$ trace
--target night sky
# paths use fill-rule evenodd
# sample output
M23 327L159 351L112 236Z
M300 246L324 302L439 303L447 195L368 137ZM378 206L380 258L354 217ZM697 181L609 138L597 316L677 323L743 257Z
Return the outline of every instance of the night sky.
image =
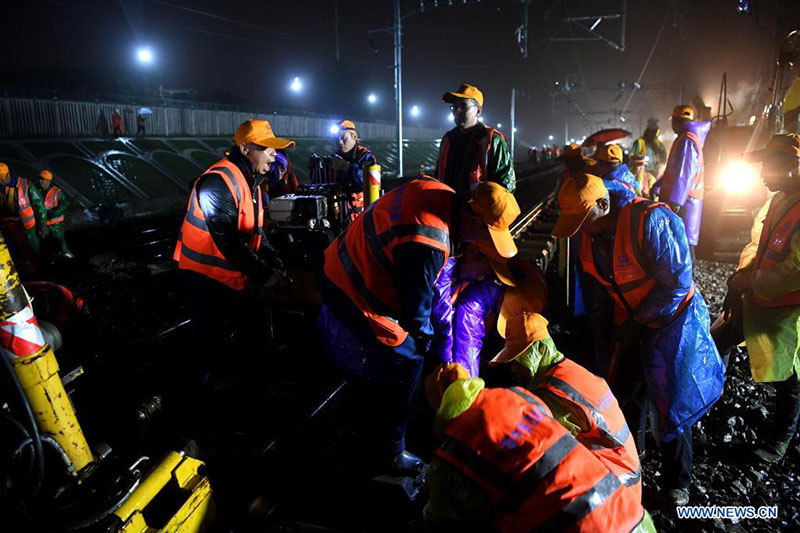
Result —
M720 78L727 71L735 120L745 120L760 106L767 86L776 45L790 29L800 25L800 3L786 0L750 1L751 14L737 14L737 0L628 1L626 48L622 53L601 42L555 43L547 39L560 30L559 36L584 35L579 28L562 27L564 17L618 12L623 1L542 0L531 2L529 58L520 56L512 33L521 22L519 2L508 0L453 0L453 7L440 0L440 7L406 18L404 32L404 108L417 104L423 112L417 120L407 115L407 123L449 129L446 105L440 103L441 94L465 81L476 84L485 92L485 122L507 127L511 87L521 91L518 107L518 135L528 143L541 144L550 133L561 141L567 120L570 135L578 138L604 126L626 126L638 131L649 116L665 117L678 101L682 86L684 102L699 96L716 111ZM392 0L339 0L340 62L334 59L334 1L152 0L33 0L26 2L3 2L4 42L1 85L11 92L35 89L101 94L142 91L162 85L166 89L194 89L202 99L238 101L265 109L300 109L338 116L391 119L393 114L392 36L368 31L392 26ZM664 30L641 81L644 88L636 93L625 111L626 125L618 119L663 24ZM569 96L586 115L584 119L563 95L553 98L554 82L578 84ZM135 49L142 44L150 47L157 61L146 68L135 62ZM596 29L614 41L620 41L620 22L604 20ZM303 78L304 92L295 95L287 89L294 75ZM417 0L402 1L406 14L420 6ZM371 108L365 100L369 91L378 94L378 104Z

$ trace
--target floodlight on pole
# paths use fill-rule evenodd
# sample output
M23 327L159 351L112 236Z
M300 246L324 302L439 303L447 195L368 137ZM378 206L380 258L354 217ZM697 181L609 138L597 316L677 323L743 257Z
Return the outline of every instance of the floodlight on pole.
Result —
M154 60L152 51L147 47L142 47L137 49L136 56L138 61L143 64L151 64Z
M410 112L413 117L418 117L420 114L420 109L418 105L413 105Z
M303 86L302 82L299 77L294 77L294 78L290 85L290 90L293 92L297 93L303 90Z
M552 141L554 140L554 136L553 135L549 135L548 138L548 140Z
M497 123L496 127L497 129L501 129L502 127L502 123Z
M370 93L367 98L368 103L373 104L375 104L377 101L377 97L374 93Z

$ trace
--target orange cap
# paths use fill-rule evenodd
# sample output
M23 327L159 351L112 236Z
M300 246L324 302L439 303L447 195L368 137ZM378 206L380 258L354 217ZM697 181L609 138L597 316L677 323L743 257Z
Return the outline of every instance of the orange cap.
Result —
M474 99L482 108L484 100L482 92L476 87L472 85L464 83L455 91L443 93L442 102L449 103L453 103L454 100L461 99Z
M4 177L9 176L10 172L9 168L6 163L0 162L0 177Z
M39 174L39 178L42 179L49 181L53 180L53 173L48 170L41 170Z
M354 132L355 134L356 130L356 126L352 121L348 120L342 120L339 124L339 129L342 130L349 130Z
M425 379L425 393L430 405L437 410L441 404L444 393L450 384L459 379L467 379L471 377L467 369L457 363L441 364Z
M776 134L770 139L764 149L744 154L750 161L763 161L777 155L785 155L800 158L800 135L793 133L787 134Z
M526 312L511 317L507 324L506 331L506 340L505 347L489 362L494 364L505 363L513 360L523 353L532 346L534 342L544 339L550 336L547 329L548 321L541 315L537 313Z
M497 317L497 331L504 338L508 319L524 312L542 312L547 302L548 288L543 273L530 261L518 256L509 260L508 265L514 281L514 286L505 289L500 311Z
M517 247L508 229L511 223L519 216L521 212L514 195L497 183L485 181L478 184L469 202L470 207L481 219L487 227L495 250L500 257L510 258L516 255Z
M574 178L566 179L559 192L558 199L561 213L552 232L553 236L563 238L570 237L577 233L591 210L596 204L597 200L606 196L608 192L601 178L590 174L582 174Z
M623 159L623 152L621 147L616 144L606 144L599 147L595 155L595 159L611 163L622 163Z
M688 105L677 105L673 110L670 118L679 118L691 120L694 120L695 115L695 111L693 107Z
M234 141L236 145L251 143L269 148L282 149L290 148L295 145L295 141L279 138L275 136L271 127L267 120L249 120L242 123L237 129L234 136Z

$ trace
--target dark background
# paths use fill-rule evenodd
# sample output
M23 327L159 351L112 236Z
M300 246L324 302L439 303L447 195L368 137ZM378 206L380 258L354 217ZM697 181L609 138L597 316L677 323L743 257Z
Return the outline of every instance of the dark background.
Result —
M451 126L440 94L466 80L484 90L486 122L507 127L511 87L518 88L518 136L527 143L541 144L553 133L557 142L563 141L566 120L570 137L580 138L603 126L625 126L637 132L649 116L665 117L682 96L686 103L699 96L716 111L720 78L727 71L735 120L743 121L759 110L768 86L776 47L789 31L800 25L800 2L785 0L750 0L750 14L737 13L738 0L629 0L624 53L602 42L552 42L548 37L586 36L579 28L562 24L563 17L619 12L623 0L534 0L530 7L529 57L520 56L513 33L522 20L519 2L511 0L452 0L439 0L439 7L404 19L404 103L407 124L420 124L445 129ZM8 94L54 94L90 98L122 94L154 95L158 88L187 91L177 96L268 109L296 109L357 118L393 119L392 36L368 31L392 26L392 0L339 0L340 61L335 61L334 0L255 1L231 0L33 0L26 2L3 2L0 13L4 28L0 83ZM612 40L620 42L620 21L604 20L596 29ZM154 52L155 63L146 67L136 62L135 49L145 44ZM294 76L302 77L305 89L298 95L287 90ZM630 97L633 85L654 50L641 79L643 88ZM404 14L419 8L419 0L402 0ZM365 95L374 91L379 99L375 106L368 106ZM407 113L414 103L422 109L417 119ZM565 86L572 86L569 101L561 91ZM618 120L624 109L626 124Z

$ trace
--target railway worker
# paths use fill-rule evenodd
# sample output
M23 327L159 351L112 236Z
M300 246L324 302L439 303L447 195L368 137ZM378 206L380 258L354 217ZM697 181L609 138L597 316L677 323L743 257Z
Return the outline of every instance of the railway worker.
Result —
M462 84L456 91L448 92L442 96L442 102L449 103L455 124L454 128L445 133L440 144L436 176L441 181L453 188L459 196L468 196L481 181L497 182L513 194L516 187L516 178L509 150L504 137L498 130L484 125L479 119L482 113L484 100L482 92L478 88L468 84Z
M776 405L769 435L765 435L760 446L754 452L761 462L774 463L783 457L797 431L800 406L800 361L798 357L798 335L800 331L800 295L797 282L800 277L800 163L800 137L796 134L774 135L763 150L750 154L750 159L762 162L761 175L767 187L777 194L771 199L760 231L754 235L755 247L745 248L736 273L728 280L728 293L725 300L723 317L716 322L712 332L721 352L725 354L742 341L746 339L752 376L755 381L773 383L776 390Z
M5 163L0 163L0 193L2 197L3 211L6 216L18 218L27 239L28 244L36 256L40 256L40 240L48 236L49 230L46 224L47 218L47 213L43 199L39 191L35 186L31 186L28 179L13 175Z
M480 355L486 335L496 324L498 329L503 328L507 316L524 304L525 308L540 311L544 309L547 298L547 284L541 271L528 260L517 256L505 262L483 246L469 245L458 258L450 258L435 282L431 319L435 335L431 352L444 363L455 362L466 368L472 377L478 377L480 373Z
M425 524L429 530L495 531L508 532L531 531L655 531L652 521L635 492L626 488L606 466L552 417L552 413L540 397L521 388L486 388L483 379L470 377L455 363L434 372L426 381L426 394L435 411L434 431L443 439L426 474L430 496L422 514Z
M298 189L298 182L291 162L285 150L276 150L275 161L267 175L268 197L272 199L289 194L295 194Z
M112 115L112 136L118 137L124 135L124 131L123 118L121 114L119 109L115 109Z
M616 398L603 378L596 376L580 365L566 358L557 349L547 329L547 319L535 312L524 311L509 318L503 334L506 340L505 348L489 362L494 365L511 362L513 372L523 387L532 392L546 404L556 419L612 472L624 486L631 488L641 501L641 467L635 443Z
M521 213L513 195L494 182L483 182L475 190L469 202L462 202L449 186L433 179L417 179L389 191L353 222L326 250L322 296L323 305L317 322L327 356L358 382L365 384L375 405L381 405L381 416L372 424L371 460L375 469L397 474L416 474L423 468L422 460L405 450L405 431L409 407L420 382L424 357L428 352L433 332L430 318L434 282L454 249L463 243L487 243L499 257L510 258L518 252L507 226Z
M263 232L264 211L260 186L274 161L276 149L284 149L294 146L295 142L276 137L267 120L248 120L238 127L234 136L234 145L224 158L214 164L195 181L173 258L178 262L179 274L186 293L191 324L197 349L187 362L183 377L190 388L208 383L209 371L220 358L220 344L226 336L226 328L231 324L240 335L239 343L258 332L250 327L259 314L252 288L264 284L275 284L279 277L277 270L281 265Z
M646 157L645 162L645 170L655 176L660 175L667 161L667 152L666 148L660 139L660 130L658 122L654 117L647 121L646 128L641 137L636 140L631 146L629 155L632 157L641 155Z
M637 181L637 190L641 190L640 196L651 199L653 199L654 193L652 188L656 180L656 176L647 170L647 156L639 154L641 155L633 155L630 157L631 165L631 170Z
M671 117L673 130L678 136L672 144L664 173L660 180L659 199L669 204L672 209L684 222L688 241L693 260L695 255L695 248L699 240L704 190L704 180L703 145L711 126L711 122L694 121L695 113L693 106L679 105L674 108Z
M595 345L605 350L598 362L597 374L607 376L635 434L639 432L636 448L643 450L643 406L642 371L647 390L646 396L656 414L655 437L662 450L666 489L671 500L681 506L687 502L692 469L691 427L720 397L724 378L724 367L709 332L709 317L705 302L692 281L692 262L683 225L678 217L664 205L639 198L612 196L600 178L586 174L565 182L558 193L561 213L553 231L555 237L569 237L580 231L583 235L580 262L584 274L581 285L595 336ZM617 367L620 371L620 380L614 381ZM617 332L612 343L609 332Z
M358 143L358 136L355 124L349 120L342 120L338 125L338 129L336 141L337 150L333 155L331 163L335 170L335 180L349 196L347 204L348 214L352 220L356 214L362 212L364 207L363 190L363 183L364 169L369 166L377 164L377 159L370 149Z
M631 172L627 165L623 161L624 156L621 146L614 144L603 144L597 148L594 158L597 162L596 167L590 171L600 177L605 181L608 188L616 188L620 185L631 190L637 195L641 195L636 178Z
M68 210L70 206L70 201L64 193L62 189L53 183L53 174L48 170L42 170L39 175L39 187L44 195L44 203L47 214L46 224L49 229L49 240L56 243L56 252L62 256L69 259L73 259L74 257L67 245L65 238L65 214Z

